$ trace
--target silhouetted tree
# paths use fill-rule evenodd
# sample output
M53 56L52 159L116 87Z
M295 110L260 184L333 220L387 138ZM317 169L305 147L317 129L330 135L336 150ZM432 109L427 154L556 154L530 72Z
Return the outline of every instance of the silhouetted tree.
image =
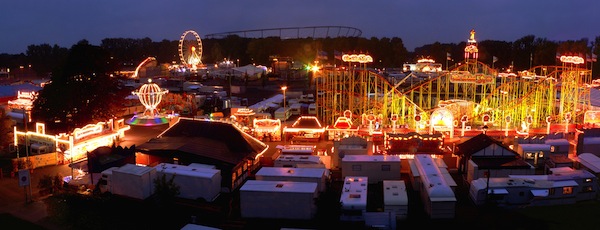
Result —
M174 201L175 197L180 194L180 186L173 182L176 175L172 175L168 180L165 173L161 175L163 176L159 176L154 179L155 191L155 197L159 205L171 205Z
M109 75L111 67L109 54L100 47L90 45L87 41L83 40L71 48L64 64L51 78L51 83L46 85L39 93L38 98L34 102L32 112L34 120L44 122L49 129L59 132L69 132L73 129L87 124L108 120L118 115L126 96L130 93L122 88L117 80Z
M29 45L26 52L28 60L36 74L44 77L49 76L50 73L59 66L64 59L68 53L68 48L59 47L58 45L51 46L48 44L42 44L40 45Z
M11 118L7 115L7 111L5 110L0 110L0 152L5 152L10 143L13 143L13 122Z

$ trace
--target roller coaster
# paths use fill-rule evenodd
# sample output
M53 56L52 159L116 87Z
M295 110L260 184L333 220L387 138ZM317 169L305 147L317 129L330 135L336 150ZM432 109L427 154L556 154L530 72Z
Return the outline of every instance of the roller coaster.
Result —
M255 38L278 37L282 39L290 39L309 38L307 37L316 38L341 37L359 37L363 34L361 30L353 27L341 26L309 26L305 27L287 27L279 28L259 29L224 32L204 35L206 39L216 38L214 39L224 38L230 35L236 35L242 37Z
M428 122L434 110L444 107L452 112L454 125L466 121L473 125L486 125L491 128L515 128L526 124L532 128L543 127L552 123L583 123L585 112L591 108L590 99L591 70L581 68L576 64L565 62L560 66L537 66L518 75L506 76L499 76L498 72L476 59L467 59L464 63L458 64L450 69L421 80L416 84L406 85L404 81L395 84L384 76L370 70L365 66L328 69L319 70L315 79L317 114L324 124L333 124L338 117L351 113L353 124L365 124L365 117L371 116L370 120L374 118L383 125L390 125L392 121L396 124L415 128L419 122Z

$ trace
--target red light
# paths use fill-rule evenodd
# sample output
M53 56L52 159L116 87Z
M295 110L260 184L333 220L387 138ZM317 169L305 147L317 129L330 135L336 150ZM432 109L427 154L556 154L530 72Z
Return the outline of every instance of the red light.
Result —
M420 115L416 115L414 118L414 120L418 122L419 121L421 120L421 116Z

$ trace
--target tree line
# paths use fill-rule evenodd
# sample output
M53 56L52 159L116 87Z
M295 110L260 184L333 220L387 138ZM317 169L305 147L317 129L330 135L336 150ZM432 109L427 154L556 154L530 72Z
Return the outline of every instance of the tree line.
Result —
M369 67L378 68L401 68L404 63L413 63L420 58L430 58L443 65L453 65L464 60L464 48L467 42L453 43L443 43L437 42L418 47L411 52L407 50L401 38L375 38L350 37L283 39L277 37L255 38L245 38L234 34L220 39L202 39L202 63L213 64L226 59L237 62L241 65L252 64L270 66L273 57L288 57L297 62L311 64L316 60L319 53L326 55L318 60L322 63L341 64L341 60L337 59L335 53L362 53L371 55L375 61ZM478 42L479 60L490 65L494 62L495 68L502 69L511 67L515 70L526 70L539 65L561 65L557 58L557 54L570 55L581 55L588 58L600 54L600 35L590 42L586 37L578 40L554 41L532 35L528 35L511 42L491 40L486 40ZM134 68L147 57L155 57L159 63L179 63L178 40L153 41L149 38L136 39L126 38L104 38L99 47L110 54L110 71ZM47 76L61 66L61 61L65 59L69 49L57 45L42 44L38 45L28 45L26 53L16 54L0 54L0 68L17 68L21 66L30 66L40 76ZM597 73L600 67L597 63L590 64L586 62L586 68L593 68L593 72Z

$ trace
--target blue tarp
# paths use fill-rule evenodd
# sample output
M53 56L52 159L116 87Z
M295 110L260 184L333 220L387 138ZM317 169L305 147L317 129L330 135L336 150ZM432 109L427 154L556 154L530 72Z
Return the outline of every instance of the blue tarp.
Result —
M26 83L22 83L24 84L12 85L0 85L0 98L11 97L16 97L18 93L18 91L26 91L30 92L34 91L36 92L42 89L42 87L34 85L35 84Z

